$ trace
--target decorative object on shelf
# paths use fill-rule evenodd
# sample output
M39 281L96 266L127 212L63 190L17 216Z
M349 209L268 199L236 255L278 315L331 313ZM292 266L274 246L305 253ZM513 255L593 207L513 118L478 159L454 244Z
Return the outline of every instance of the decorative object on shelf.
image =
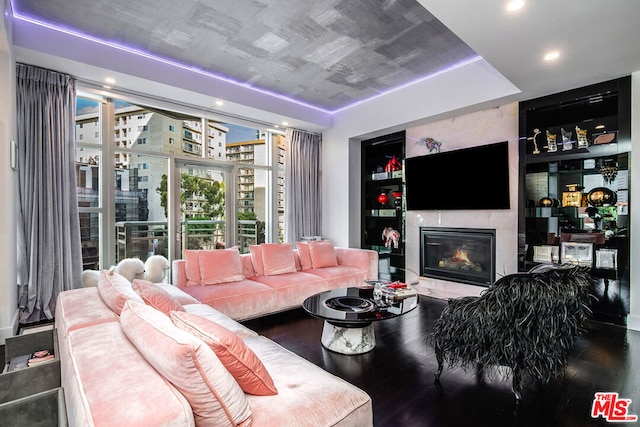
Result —
M549 130L546 130L547 146L547 151L550 152L556 152L557 150L557 143L556 138L557 140L557 135L550 133Z
M389 199L388 195L386 193L382 193L377 197L377 201L383 206L385 206Z
M441 143L430 137L426 137L419 140L420 143L425 145L427 149L431 152L435 151L439 153L441 149Z
M569 131L565 131L562 127L561 129L561 134L563 147L563 151L568 151L573 149L573 142L571 139L572 133Z
M614 142L616 142L616 132L614 131L612 132L605 132L598 135L594 137L594 144L606 144Z
M615 162L616 161L611 161L607 162L605 161L603 165L600 169L600 173L601 173L605 181L610 184L614 181L617 175L618 171L618 167Z
M617 201L617 196L615 192L608 188L604 187L598 187L591 190L587 195L587 201L591 206L598 207L611 205L615 205Z
M616 249L603 248L596 251L596 268L617 270L617 258L618 250Z
M587 130L580 129L577 125L576 127L577 140L577 144L578 148L587 148L589 145L587 137Z
M562 263L586 267L593 267L593 244L586 242L561 242L561 257Z
M603 218L599 215L598 208L593 206L588 206L585 210L585 211L588 216L593 222L593 231L598 231L600 223L602 219ZM588 224L585 224L585 229L587 225Z
M385 167L385 172L392 172L403 169L402 168L402 164L401 163L395 155L391 155L393 156L385 156L389 159Z
M532 138L534 145L533 155L534 154L538 154L540 153L538 144L536 139L541 132L538 128L535 128L534 130L534 134Z
M385 240L385 247L390 248L398 248L400 239L400 233L396 230L391 227L386 227L382 232L382 239Z
M582 194L581 190L584 188L576 184L569 184L565 186L567 187L568 191L563 192L563 199L562 206L565 207L571 206L572 207L580 207L582 202Z
M553 198L549 197L543 197L539 202L539 206L542 207L559 207L560 203L558 199Z
M533 249L534 250L533 257L533 262L540 263L552 263L552 246L544 245L542 246L534 246Z
M394 205L396 208L400 208L402 205L402 192L400 191L394 191L391 193L394 198L394 202L393 200Z

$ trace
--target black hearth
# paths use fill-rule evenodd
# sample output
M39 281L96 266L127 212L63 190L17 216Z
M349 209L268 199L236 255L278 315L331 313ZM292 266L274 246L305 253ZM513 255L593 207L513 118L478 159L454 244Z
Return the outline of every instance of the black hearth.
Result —
M496 233L494 229L449 228L432 227L420 227L420 263L421 276L431 278L483 286L490 286L495 281L495 249Z

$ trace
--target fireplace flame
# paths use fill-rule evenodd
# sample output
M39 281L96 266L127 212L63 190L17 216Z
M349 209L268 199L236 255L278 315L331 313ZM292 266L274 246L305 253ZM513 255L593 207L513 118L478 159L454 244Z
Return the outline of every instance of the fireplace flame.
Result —
M468 256L468 252L466 250L458 248L453 256L452 258L451 256L451 261L454 262L471 263L471 261Z
M441 259L439 263L439 267L451 270L462 271L469 271L482 272L483 270L482 265L471 260L468 254L468 250L461 248L457 248L455 254L449 258L445 258Z

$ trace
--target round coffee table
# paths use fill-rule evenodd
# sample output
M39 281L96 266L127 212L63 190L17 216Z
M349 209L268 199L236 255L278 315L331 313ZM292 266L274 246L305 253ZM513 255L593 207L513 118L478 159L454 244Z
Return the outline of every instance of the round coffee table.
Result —
M335 352L350 355L366 353L374 349L376 344L372 322L393 318L404 314L414 309L418 304L418 295L413 295L390 304L374 300L373 295L373 287L360 287L343 288L322 292L306 299L303 303L304 310L314 316L325 320L321 340L323 347Z

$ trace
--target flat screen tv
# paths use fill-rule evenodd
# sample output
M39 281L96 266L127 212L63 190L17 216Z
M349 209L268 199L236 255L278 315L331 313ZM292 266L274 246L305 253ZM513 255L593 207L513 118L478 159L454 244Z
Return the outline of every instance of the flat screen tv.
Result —
M493 210L510 208L508 143L506 141L491 144L415 157L405 158L405 164L406 204L407 210Z

